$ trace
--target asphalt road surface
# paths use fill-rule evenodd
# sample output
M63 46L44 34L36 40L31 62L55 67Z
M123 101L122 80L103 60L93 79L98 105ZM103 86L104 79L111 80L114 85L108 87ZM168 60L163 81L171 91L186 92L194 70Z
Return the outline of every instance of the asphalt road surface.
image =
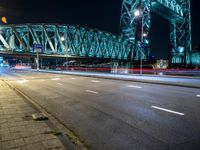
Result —
M82 139L95 150L170 150L200 150L200 89L142 83L88 77L42 73L4 69L0 71L0 78L6 80L27 95L39 103L58 118L64 122L66 126L72 130Z

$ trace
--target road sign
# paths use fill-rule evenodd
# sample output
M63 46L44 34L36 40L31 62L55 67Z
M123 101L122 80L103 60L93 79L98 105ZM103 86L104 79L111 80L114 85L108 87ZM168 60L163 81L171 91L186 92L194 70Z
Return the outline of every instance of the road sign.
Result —
M43 46L40 44L33 44L33 52L40 53L44 52L43 51Z

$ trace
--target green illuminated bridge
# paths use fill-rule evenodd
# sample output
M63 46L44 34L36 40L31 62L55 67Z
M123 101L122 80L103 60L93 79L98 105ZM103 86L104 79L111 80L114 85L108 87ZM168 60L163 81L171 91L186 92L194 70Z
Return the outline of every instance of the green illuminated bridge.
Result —
M113 35L100 31L89 29L84 28L77 26L63 25L37 24L29 24L25 25L21 25L1 26L0 29L1 32L0 37L0 53L27 54L34 54L33 49L33 44L37 43L43 45L44 49L43 54L50 55L58 57L58 55L62 56L75 57L88 57L101 58L120 59L127 60L132 51L133 44L127 40L126 40L121 37Z
M104 59L106 58L110 59L127 60L129 61L148 60L150 53L150 48L149 31L151 23L151 16L153 11L170 22L170 50L170 63L176 65L189 65L195 62L200 65L200 53L196 54L192 53L191 32L191 27L190 0L123 0L122 5L122 10L120 22L121 32L119 36L97 30L76 26L52 24L34 24L14 25L0 26L0 53L11 54L33 54L33 44L41 44L44 48L43 55L48 55L58 57L66 56L69 57L87 57Z

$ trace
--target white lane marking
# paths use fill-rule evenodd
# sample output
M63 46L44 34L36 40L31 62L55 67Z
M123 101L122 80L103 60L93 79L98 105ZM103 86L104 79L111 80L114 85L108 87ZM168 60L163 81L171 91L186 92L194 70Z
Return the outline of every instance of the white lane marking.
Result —
M172 113L183 116L184 115L186 114L175 111L163 108L155 106L151 106L152 108L164 111L171 113Z
M17 80L18 83L25 83L29 81L25 79L24 79L22 80Z
M75 78L70 78L71 80L75 80Z
M98 92L90 90L86 90L86 92L96 94L98 94Z
M56 80L60 80L60 78L52 78L51 80L58 81Z
M64 85L61 83L57 83L57 85Z
M91 80L91 82L98 83L101 81L95 80Z
M138 86L130 85L127 86L131 88L136 88L141 89L143 87Z
M200 95L195 95L198 97L200 97Z

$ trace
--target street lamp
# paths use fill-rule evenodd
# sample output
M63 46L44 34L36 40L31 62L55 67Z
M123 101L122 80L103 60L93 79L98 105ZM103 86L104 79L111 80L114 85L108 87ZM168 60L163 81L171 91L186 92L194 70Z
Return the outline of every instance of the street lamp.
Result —
M66 60L65 66L66 64L66 71L68 67L68 57L69 49L67 45L65 44L64 48L65 52ZM62 43L63 42L65 41L65 37L63 35L61 38Z
M7 23L7 19L4 15L1 19L2 23L7 24L8 22Z
M65 37L61 37L61 40L62 42L65 41Z
M143 71L142 73L142 51L144 44L143 45L144 41L144 37L148 36L147 35L147 33L144 33L143 25L144 23L144 15L142 11L138 9L136 11L135 9L134 16L137 17L142 17L142 21L141 34L141 43L140 47L141 45L140 50L140 73L142 76Z
M135 17L139 17L141 15L141 11L137 9L136 11L135 9L134 15Z
M65 47L66 59L65 66L66 64L66 72L68 69L68 55L67 57L68 53L68 49L69 48Z

